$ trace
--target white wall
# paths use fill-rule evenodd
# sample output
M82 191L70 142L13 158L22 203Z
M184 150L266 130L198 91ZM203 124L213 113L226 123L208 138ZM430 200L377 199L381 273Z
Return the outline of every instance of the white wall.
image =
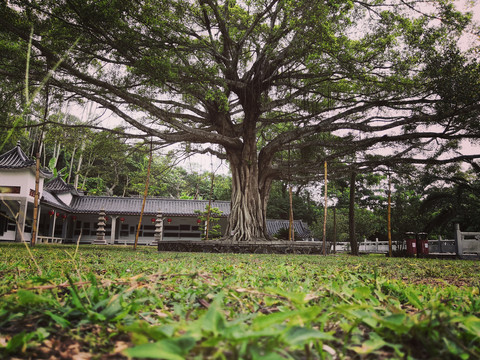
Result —
M29 201L33 202L34 197L30 195L30 190L35 190L35 175L31 169L22 169L20 170L2 170L0 177L0 186L20 186L20 194L1 194L1 196L6 198L11 197L20 197L18 196L26 197ZM41 198L42 195L44 181L44 177L40 177L39 190L39 194Z

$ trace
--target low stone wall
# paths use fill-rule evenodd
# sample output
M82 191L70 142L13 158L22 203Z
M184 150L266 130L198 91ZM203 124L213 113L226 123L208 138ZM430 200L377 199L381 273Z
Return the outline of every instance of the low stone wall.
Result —
M323 248L321 243L309 242L290 242L286 241L264 242L254 242L236 243L217 241L162 241L158 243L158 251L189 252L220 253L246 253L269 254L323 254Z

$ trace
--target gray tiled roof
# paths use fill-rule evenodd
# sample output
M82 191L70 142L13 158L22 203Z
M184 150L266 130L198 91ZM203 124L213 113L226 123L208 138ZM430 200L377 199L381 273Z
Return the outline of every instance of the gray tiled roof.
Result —
M21 148L19 143L17 146L7 152L0 155L0 169L13 169L36 168L36 161L28 158ZM40 172L43 177L51 177L52 173L46 169L40 169Z
M84 196L74 197L70 206L73 213L97 213L103 209L108 214L132 215L140 214L143 198L110 197ZM208 203L206 200L184 200L157 198L147 198L144 213L146 215L155 215L159 209L165 216L194 216L194 211L199 210L203 211ZM217 207L223 212L222 217L228 216L230 212L230 202L224 201L212 201L212 207Z
M280 229L289 227L289 220L267 220L267 233L272 236L276 234ZM294 220L294 229L295 233L299 235L302 238L307 238L312 236L308 227L303 221L299 220Z
M70 192L74 194L78 194L74 186L70 184L68 184L59 176L58 176L53 179L44 185L44 189L48 190L52 193L65 193Z
M41 200L42 204L46 204L51 206L57 208L70 212L71 208L61 200L57 197L57 195L47 190L42 191L42 196Z

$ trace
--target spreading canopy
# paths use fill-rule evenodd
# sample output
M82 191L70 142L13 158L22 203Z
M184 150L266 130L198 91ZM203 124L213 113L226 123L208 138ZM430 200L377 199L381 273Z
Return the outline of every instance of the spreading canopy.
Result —
M30 81L39 81L64 57L49 79L49 84L71 96L96 102L126 121L139 133L162 142L187 144L190 151L210 152L229 161L232 172L232 207L228 234L238 241L265 237L265 212L272 180L314 176L325 160L357 160L359 151L392 144L399 148L389 156L412 159L422 147L436 145L439 155L454 139L478 137L478 126L465 126L478 116L480 91L479 64L457 50L456 40L468 26L470 16L457 13L450 2L359 1L261 0L166 0L162 1L10 0L0 4L2 48L8 55L1 65L1 73L23 80L26 44L31 40ZM450 90L466 85L473 88L468 95ZM8 46L19 41L23 46Z

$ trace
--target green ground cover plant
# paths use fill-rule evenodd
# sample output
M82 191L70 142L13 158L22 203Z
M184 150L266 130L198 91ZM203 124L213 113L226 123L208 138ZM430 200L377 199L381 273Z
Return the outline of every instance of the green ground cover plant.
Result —
M252 255L179 253L158 253L155 248L141 247L135 253L130 247L37 245L29 251L24 244L0 244L0 358L17 358L123 359L132 358L163 359L361 359L395 358L400 359L480 359L480 263L472 261L388 258L381 256Z

